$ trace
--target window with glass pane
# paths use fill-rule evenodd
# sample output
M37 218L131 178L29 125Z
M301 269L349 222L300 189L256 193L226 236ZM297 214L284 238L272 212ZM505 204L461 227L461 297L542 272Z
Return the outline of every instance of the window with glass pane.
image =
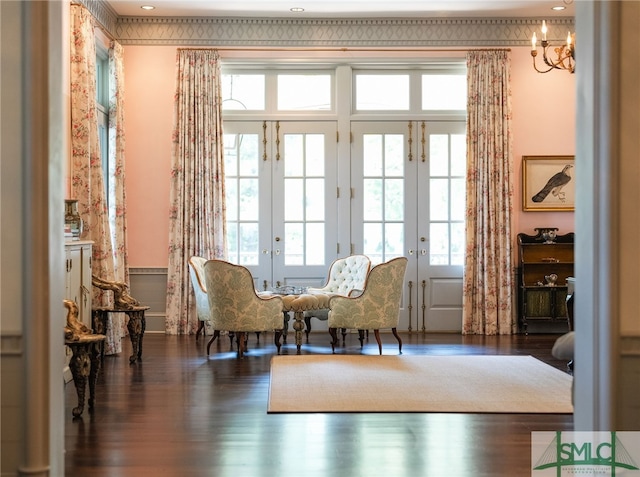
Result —
M448 134L430 134L429 139L430 165L430 247L429 256L431 265L462 265L464 261L465 237L464 238L465 203L466 139L464 135Z
M356 101L355 106L356 110L366 111L377 110L394 110L405 111L409 110L410 102L410 79L408 74L357 74L355 77L355 83Z
M364 205L363 216L364 254L368 255L373 263L380 263L401 255L404 243L404 137L400 134L364 134L363 139L363 201Z
M110 183L109 158L109 62L108 51L97 41L96 48L96 107L98 119L98 130L100 149L101 163L102 167L105 195L107 206L111 202L109 193Z
M265 75L261 74L222 74L222 108L227 111L236 110L246 110L261 111L265 110Z
M325 139L323 134L284 134L284 183L285 205L284 215L285 221L285 265L321 265L325 263L325 182L324 175Z
M422 77L422 110L466 110L467 92L467 83L465 74L451 75L444 75L424 74Z
M244 265L257 265L259 258L259 229L258 225L259 207L259 184L258 180L259 166L259 137L255 134L224 134L225 162L225 189L228 257L231 262Z
M328 74L279 74L277 77L277 107L279 111L320 110L332 110L332 89L331 82L332 76Z

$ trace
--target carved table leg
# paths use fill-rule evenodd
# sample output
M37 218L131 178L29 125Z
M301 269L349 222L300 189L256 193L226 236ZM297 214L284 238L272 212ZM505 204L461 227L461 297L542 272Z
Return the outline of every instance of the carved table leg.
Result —
M72 350L72 357L69 363L69 367L73 377L74 385L75 385L78 399L78 403L77 407L73 408L72 413L74 417L78 417L82 415L84 408L85 394L87 377L90 375L91 361L87 347L90 345L83 343L68 344Z
M129 333L132 346L132 354L129 359L130 363L131 364L136 362L137 359L141 361L142 349L142 341L146 324L144 316L144 310L140 311L136 310L125 311L129 318L127 325L127 328Z
M295 331L295 338L297 350L297 354L301 354L302 334L305 326L304 319L304 311L294 311L294 320L293 327Z
M88 407L90 411L93 409L95 402L95 387L100 369L101 359L101 351L103 347L102 342L95 342L89 345L90 351L89 351L91 366L89 376L89 392Z
M106 336L108 331L108 311L97 309L93 309L92 312L92 323L93 333ZM105 358L104 357L104 346L101 347L101 359Z

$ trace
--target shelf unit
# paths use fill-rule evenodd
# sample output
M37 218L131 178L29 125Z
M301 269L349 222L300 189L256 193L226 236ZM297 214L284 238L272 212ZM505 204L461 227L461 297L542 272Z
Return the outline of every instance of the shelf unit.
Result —
M92 248L93 241L81 240L83 241L66 241L65 246L66 269L65 286L65 298L73 301L78 305L79 311L79 320L88 327L92 329L91 316L92 271L91 270Z
M569 320L566 307L567 285L567 278L572 277L574 273L574 233L556 236L553 243L546 243L541 234L550 228L536 228L537 234L532 236L521 232L517 237L518 246L519 306L519 321L522 332L528 333L528 322L533 321L543 321L550 322L565 321L569 326ZM554 284L550 284L546 278L554 274L558 276Z

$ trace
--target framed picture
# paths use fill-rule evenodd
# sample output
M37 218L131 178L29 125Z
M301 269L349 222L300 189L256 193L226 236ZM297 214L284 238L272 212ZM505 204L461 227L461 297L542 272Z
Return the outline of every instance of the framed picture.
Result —
M574 170L575 156L523 156L522 173L523 211L574 211L575 205L575 185Z

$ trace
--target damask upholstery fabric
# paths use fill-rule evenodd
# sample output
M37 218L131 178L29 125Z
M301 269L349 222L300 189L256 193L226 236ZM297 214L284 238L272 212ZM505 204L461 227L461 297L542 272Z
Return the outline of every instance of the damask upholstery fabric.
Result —
M328 327L333 328L364 329L377 330L381 329L396 328L399 320L400 307L405 273L408 261L406 257L399 257L375 266L370 270L363 293L357 297L351 297L335 296L330 299L329 304Z
M220 260L209 260L204 263L205 280L212 326L215 330L241 332L271 331L283 328L283 304L282 297L278 295L258 296L255 289L253 278L249 270L245 267Z

